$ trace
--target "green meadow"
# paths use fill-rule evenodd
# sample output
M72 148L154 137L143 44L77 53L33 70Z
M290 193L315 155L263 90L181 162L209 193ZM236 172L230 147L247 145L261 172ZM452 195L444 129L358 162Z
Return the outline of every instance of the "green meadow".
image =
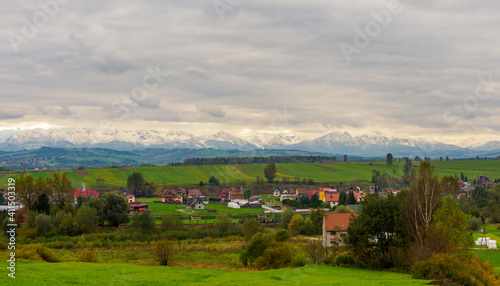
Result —
M97 178L104 178L106 186L126 186L127 177L135 171L142 173L145 179L156 184L179 185L194 185L202 181L206 183L211 176L218 178L221 182L228 183L244 180L254 183L257 176L263 178L265 164L251 164L249 165L215 165L193 166L174 166L110 168L86 169L87 175L78 175L75 170L58 170L57 172L67 172L75 187L79 187L84 183L89 187L95 187ZM396 162L389 166L385 162L363 163L347 163L340 162L327 164L311 164L307 163L289 164L277 164L278 173L276 178L280 180L287 176L292 181L294 177L311 178L316 182L337 182L370 181L373 169L400 177L403 173L403 162ZM472 181L473 176L486 175L491 179L500 178L500 161L434 161L433 164L438 175L459 175L463 172ZM0 184L6 184L9 177L18 177L20 174L10 174L3 171L0 175ZM36 171L29 174L36 178L40 176L45 177L49 176L50 171Z
M300 268L273 270L257 272L228 271L209 269L187 268L152 266L146 266L127 264L103 264L68 262L58 263L51 263L31 261L18 261L15 282L6 276L6 269L2 270L1 285L88 285L236 285L272 285L276 286L285 285L415 285L425 285L431 281L411 279L410 275L390 272L375 271L347 268L311 265Z
M214 203L207 204L205 210L187 210L186 205L182 204L175 204L155 203L152 201L161 201L160 199L150 198L142 198L138 200L147 204L148 204L148 209L152 211L153 215L186 215L211 214L215 215L224 214L234 214L257 213L262 213L264 209L262 208L246 208L238 209L230 208L226 205ZM215 210L215 212L211 212L208 210Z

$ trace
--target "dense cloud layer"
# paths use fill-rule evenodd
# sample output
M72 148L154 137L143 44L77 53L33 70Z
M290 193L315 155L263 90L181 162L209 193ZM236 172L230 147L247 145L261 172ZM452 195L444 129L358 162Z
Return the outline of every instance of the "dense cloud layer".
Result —
M321 1L317 0L283 1L117 1L82 2L46 0L50 5L43 7L36 1L7 1L0 19L3 35L0 45L0 75L2 104L0 130L40 126L116 127L130 129L183 129L200 134L226 130L241 135L265 133L296 133L308 137L334 130L345 130L354 134L379 130L390 135L422 136L452 143L471 137L479 141L499 140L500 122L500 52L497 34L500 6L499 1L410 1Z

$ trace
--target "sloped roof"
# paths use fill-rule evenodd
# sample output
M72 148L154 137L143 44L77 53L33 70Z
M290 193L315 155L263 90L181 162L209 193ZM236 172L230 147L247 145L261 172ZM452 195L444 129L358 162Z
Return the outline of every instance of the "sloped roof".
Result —
M163 189L163 193L162 191L161 197L172 197L177 196L177 192L173 189L165 189L164 191Z
M346 213L331 213L329 214L325 214L324 217L325 230L328 231L346 231L348 227L351 216L356 216L356 214Z
M96 198L100 197L99 196L98 192L87 189L81 190L83 189L79 189L74 192L74 197L76 198L81 195L81 196L85 197L92 196Z
M325 202L338 202L339 200L340 194L338 193L326 193L324 199Z
M187 200L186 204L190 206L194 206L195 205L199 202L203 203L204 204L203 200L199 197L198 196L191 198Z
M188 195L191 196L201 196L202 194L200 190L198 189L189 189L188 191Z
M298 188L297 191L298 194L301 195L307 195L308 193L308 189L306 188Z

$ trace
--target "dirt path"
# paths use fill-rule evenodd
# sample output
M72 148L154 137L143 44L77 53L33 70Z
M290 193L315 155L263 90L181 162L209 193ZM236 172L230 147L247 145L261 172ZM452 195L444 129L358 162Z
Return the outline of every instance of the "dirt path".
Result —
M318 165L312 165L314 166L329 170L334 171L338 171L338 169L335 169L330 167Z
M281 171L277 168L278 169L276 169L279 174L288 176L289 175Z

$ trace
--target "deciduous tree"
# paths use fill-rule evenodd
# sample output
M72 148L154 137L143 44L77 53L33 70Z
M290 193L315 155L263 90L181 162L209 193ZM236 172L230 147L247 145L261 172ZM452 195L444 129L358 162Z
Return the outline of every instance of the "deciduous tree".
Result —
M271 183L275 179L277 171L277 169L274 163L269 163L271 164L266 165L264 169L264 174L267 180Z
M144 191L144 187L145 183L144 179L141 173L137 172L133 172L132 174L128 176L127 181L127 188L132 191L137 198L141 195L141 191Z
M128 222L127 212L129 208L128 203L123 194L117 191L106 194L105 198L104 209L105 217L111 225L117 227L122 223Z
M71 180L67 176L67 172L64 172L62 175L56 172L52 172L53 179L49 182L51 190L59 203L62 207L67 203L71 202L73 199L73 190L71 186Z
M441 232L447 237L452 248L456 249L459 248L468 248L472 243L472 234L467 229L467 220L466 215L462 213L453 199L448 195L443 201L442 205L436 212L434 216L435 226L437 230Z
M392 165L393 161L393 155L390 153L388 153L386 157L386 161L388 165Z
M425 235L427 234L435 213L442 201L443 197L443 193L442 188L437 176L434 171L429 162L422 162L420 165L418 179L415 180L410 187L404 213L406 230L408 235L415 241L423 247Z

